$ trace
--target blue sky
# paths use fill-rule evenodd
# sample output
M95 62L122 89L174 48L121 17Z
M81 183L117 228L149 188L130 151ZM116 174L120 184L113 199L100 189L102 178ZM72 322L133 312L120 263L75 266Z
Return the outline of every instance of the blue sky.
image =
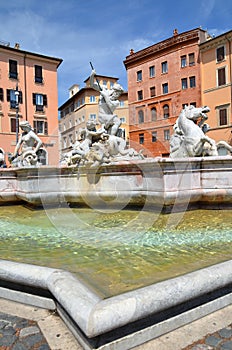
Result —
M8 1L0 0L0 40L10 42L12 47L18 41L22 50L30 51L64 59L58 70L59 107L69 98L68 91L69 87L76 83L83 87L84 81L89 75L91 70L88 62L92 62L98 74L118 77L121 84L127 90L127 74L123 63L131 48L137 51L172 36L174 27L178 29L179 33L199 27L206 30L212 35L218 35L232 29L232 0L198 0L192 1L168 0L164 1L144 0L31 0L14 0Z

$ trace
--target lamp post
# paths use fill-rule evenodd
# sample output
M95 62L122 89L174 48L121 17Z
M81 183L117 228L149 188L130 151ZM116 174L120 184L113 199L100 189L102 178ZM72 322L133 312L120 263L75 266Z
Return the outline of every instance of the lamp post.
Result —
M18 84L16 84L15 96L16 110L16 146L18 142L19 126L18 120L19 108L19 97Z

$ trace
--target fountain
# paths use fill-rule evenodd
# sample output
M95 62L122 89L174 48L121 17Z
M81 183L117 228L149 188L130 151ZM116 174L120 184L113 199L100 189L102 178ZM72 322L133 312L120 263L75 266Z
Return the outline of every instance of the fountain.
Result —
M231 222L232 186L232 159L230 155L218 156L216 143L205 135L203 126L206 119L207 107L199 108L186 108L181 113L175 126L175 132L171 140L171 158L145 158L138 151L127 149L123 140L116 135L119 126L116 116L102 112L101 126L97 131L95 123L89 123L83 133L83 139L76 143L71 153L63 156L63 164L58 167L40 166L35 163L0 170L1 209L0 220L1 237L0 286L0 296L6 298L56 310L69 326L85 349L129 349L232 303L232 263L230 259L232 250ZM105 108L108 100L107 93L98 87L102 96L101 107ZM220 143L227 151L231 152L230 145ZM117 94L111 107L115 106Z

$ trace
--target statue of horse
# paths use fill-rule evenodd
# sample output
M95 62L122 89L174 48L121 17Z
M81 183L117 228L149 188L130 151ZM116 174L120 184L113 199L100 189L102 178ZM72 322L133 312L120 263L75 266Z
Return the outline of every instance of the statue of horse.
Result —
M181 112L174 126L174 133L170 140L170 158L186 157L209 156L218 156L218 147L225 147L228 151L232 152L232 147L224 141L217 143L212 139L205 134L202 127L204 123L208 118L206 113L210 111L209 107L206 106L197 108L193 106L186 106Z

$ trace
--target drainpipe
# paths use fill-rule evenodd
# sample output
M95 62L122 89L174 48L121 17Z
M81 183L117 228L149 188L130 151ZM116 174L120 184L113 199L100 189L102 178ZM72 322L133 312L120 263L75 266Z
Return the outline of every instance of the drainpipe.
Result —
M26 69L26 54L24 54L24 84L25 98L24 96L25 102L25 119L28 120L28 112L27 97L27 84Z

